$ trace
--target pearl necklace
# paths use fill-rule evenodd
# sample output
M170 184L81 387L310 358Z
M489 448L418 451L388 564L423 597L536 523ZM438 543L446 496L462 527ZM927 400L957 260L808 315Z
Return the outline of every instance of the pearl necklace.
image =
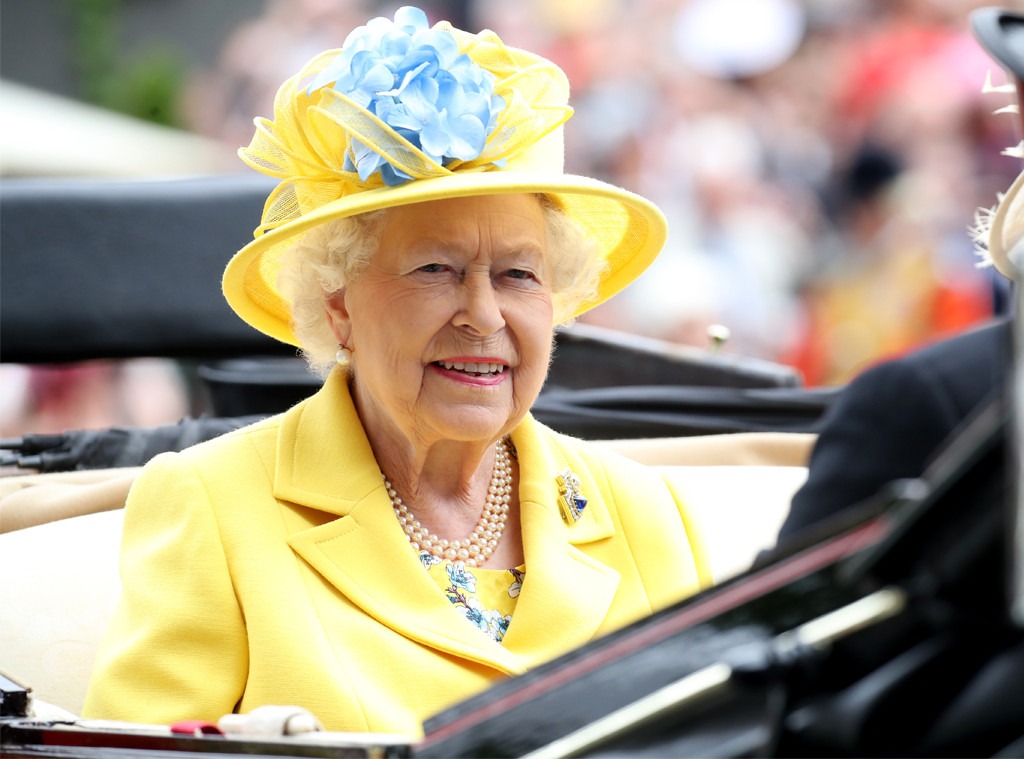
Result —
M450 541L439 537L426 529L411 512L385 476L384 481L393 509L403 530L412 546L417 552L424 551L439 559L464 562L468 567L476 567L486 562L501 540L506 524L512 490L512 469L508 443L503 438L496 446L495 464L488 490L487 502L476 526L469 536L461 540Z

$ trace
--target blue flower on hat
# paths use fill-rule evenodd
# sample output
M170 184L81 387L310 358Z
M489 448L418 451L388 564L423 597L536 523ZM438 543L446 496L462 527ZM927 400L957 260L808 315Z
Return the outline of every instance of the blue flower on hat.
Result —
M392 21L381 16L354 30L346 39L341 54L312 81L308 93L329 85L381 120L437 163L447 166L454 161L471 161L483 153L487 138L494 130L497 116L505 106L504 98L494 94L494 76L459 50L458 42L447 28L429 28L426 14L416 7L400 7ZM379 170L385 185L399 185L413 178L388 162L386 146L369 146L353 138L345 163L345 171L356 171L363 182Z

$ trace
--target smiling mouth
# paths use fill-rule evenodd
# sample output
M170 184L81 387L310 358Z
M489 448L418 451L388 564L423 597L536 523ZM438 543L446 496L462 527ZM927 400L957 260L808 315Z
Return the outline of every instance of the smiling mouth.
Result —
M474 363L476 362L460 362L438 361L434 364L447 370L452 370L461 372L475 376L495 376L503 372L506 368L504 364L488 362Z

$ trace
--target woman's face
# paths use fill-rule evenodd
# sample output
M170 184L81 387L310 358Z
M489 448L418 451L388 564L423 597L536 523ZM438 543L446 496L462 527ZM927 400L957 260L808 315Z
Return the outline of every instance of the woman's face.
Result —
M550 360L553 330L552 295L548 272L545 218L539 200L531 195L503 195L438 200L389 209L381 232L379 250L366 268L348 287L328 299L327 307L337 339L352 350L356 403L372 441L381 434L425 446L444 440L474 441L494 439L510 431L525 415L541 390Z

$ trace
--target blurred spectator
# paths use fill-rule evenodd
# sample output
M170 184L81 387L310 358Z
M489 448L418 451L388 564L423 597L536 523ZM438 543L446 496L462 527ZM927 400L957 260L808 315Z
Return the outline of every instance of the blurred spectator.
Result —
M0 366L0 435L5 438L14 438L26 433L47 434L83 429L101 429L114 426L131 426L146 427L174 423L189 413L185 383L171 363L157 359L135 359L123 361L94 361L71 365L28 366L7 364Z
M983 320L992 313L992 300L986 277L974 272L969 250L952 259L943 256L944 230L931 214L914 207L933 202L924 178L910 176L897 156L882 147L864 144L844 172L837 194L835 221L841 238L842 255L821 267L802 292L804 312L803 335L786 361L800 368L809 384L844 384L868 364L884 358L899 355L935 336L957 331Z

